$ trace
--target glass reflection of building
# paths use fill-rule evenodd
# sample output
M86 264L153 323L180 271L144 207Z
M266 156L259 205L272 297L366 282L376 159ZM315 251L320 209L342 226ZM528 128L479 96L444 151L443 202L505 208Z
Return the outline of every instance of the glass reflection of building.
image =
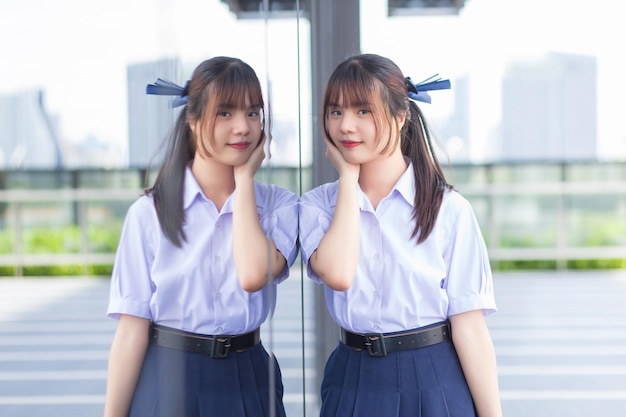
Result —
M44 105L44 92L39 90L28 90L0 96L0 169L44 169L59 168L63 166L63 160L57 133L55 120L47 111Z
M180 65L179 60L175 58L165 58L156 61L131 64L127 67L128 109L128 165L132 168L143 168L149 166L152 156L157 157L152 163L158 163L160 155L154 155L173 124L177 111L170 108L169 103L172 98L167 96L147 96L145 92L147 83L152 83L159 77L177 83L181 83L179 71Z
M597 158L597 116L596 61L595 57L556 53L550 53L541 61L529 63L518 62L510 67L503 80L502 99L502 119L500 143L500 154L494 159L503 161L520 160L592 160Z

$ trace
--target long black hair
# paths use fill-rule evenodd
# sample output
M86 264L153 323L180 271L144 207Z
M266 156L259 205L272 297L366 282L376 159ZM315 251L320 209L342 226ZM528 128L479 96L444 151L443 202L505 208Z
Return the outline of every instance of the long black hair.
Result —
M410 81L406 79L399 67L390 59L374 54L361 54L349 58L339 64L331 75L326 87L323 103L323 128L327 137L331 137L327 125L328 118L332 103L338 103L341 99L345 105L355 105L366 102L371 104L377 132L388 131L386 142L381 154L401 146L402 154L411 159L415 183L415 196L413 214L415 225L411 236L420 243L427 239L434 227L445 190L454 188L446 180L443 171L432 146L432 134L420 109L415 102L409 99L407 93L411 87ZM397 117L406 114L406 120L400 131L400 138L392 136L393 129L383 129L394 124L398 127Z
M227 105L238 108L245 108L246 96L253 103L260 105L262 113L261 140L265 134L265 126L269 121L264 109L263 97L260 82L254 70L240 59L220 56L205 60L196 67L182 94L188 97L188 101L179 114L172 131L165 143L166 148L164 158L153 185L144 192L152 195L161 227L168 239L178 247L182 247L182 242L186 238L182 228L184 217L183 197L185 170L194 157L198 143L202 148L200 154L209 155L203 141L195 138L189 125L190 119L199 121L202 126L207 125L206 132L212 132L214 123L217 116L218 106Z

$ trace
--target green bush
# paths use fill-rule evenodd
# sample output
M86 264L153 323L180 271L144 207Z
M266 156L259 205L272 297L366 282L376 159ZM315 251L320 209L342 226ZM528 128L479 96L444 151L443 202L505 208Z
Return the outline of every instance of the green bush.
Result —
M626 259L578 259L574 260L567 260L567 269L584 270L594 270L615 269L619 269L626 268Z
M84 271L83 266L79 265L43 265L39 266L23 266L23 276L50 276L52 277L57 276L75 276L84 275Z
M79 226L68 226L56 228L43 228L26 230L23 235L22 252L26 254L47 254L80 253L81 236ZM107 276L111 274L113 266L105 264L95 265L50 265L24 266L21 273L25 276L76 276L80 275ZM91 225L88 230L88 246L91 253L111 254L116 252L122 225L121 221L113 224L101 225ZM492 270L497 271L530 270L555 270L560 266L556 259L541 260L492 260ZM626 257L621 259L571 259L564 262L566 269L583 270L622 269L626 268ZM601 246L619 243L619 239L615 237L615 230L607 227L596 227L584 237L585 242L575 242L581 246ZM530 234L519 235L500 240L501 247L509 248L537 247L537 241L551 240L544 236L540 239ZM9 229L0 230L0 254L9 254L14 252L14 240L13 231ZM0 266L0 276L16 276L17 266Z
M67 227L30 229L23 232L22 254L62 254L66 253L75 254L80 253L80 228L76 226L65 226ZM28 276L77 276L81 275L108 276L112 271L112 265L36 265L32 266L23 266L21 275ZM90 226L88 233L88 244L90 253L115 253L121 231L121 223L105 226ZM9 254L15 251L12 230L0 230L0 253ZM15 276L18 268L14 266L0 266L0 276Z
M110 276L112 272L113 266L114 265L89 265L89 275L96 276Z

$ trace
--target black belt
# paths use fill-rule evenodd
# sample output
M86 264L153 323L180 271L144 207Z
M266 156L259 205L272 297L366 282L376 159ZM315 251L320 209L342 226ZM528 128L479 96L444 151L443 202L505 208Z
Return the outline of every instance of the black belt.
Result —
M176 329L158 325L153 325L151 331L151 342L163 347L197 353L207 354L212 358L226 358L230 351L239 351L247 349L257 345L260 341L260 328L245 334L232 336L226 335L204 335L186 332Z
M451 333L449 324L447 321L400 333L385 334L377 333L358 334L350 332L342 328L340 336L341 342L348 346L356 349L367 350L370 356L385 356L390 352L414 349L440 343L451 339Z

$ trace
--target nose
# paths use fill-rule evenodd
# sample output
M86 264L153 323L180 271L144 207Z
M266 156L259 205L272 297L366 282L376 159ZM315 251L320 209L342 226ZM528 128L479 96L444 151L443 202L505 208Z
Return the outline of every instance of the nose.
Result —
M343 133L349 133L354 131L355 129L355 124L356 120L355 119L350 113L351 112L343 112L340 118L339 125L340 131Z
M250 121L247 116L247 112L236 112L235 116L233 119L233 131L236 135L247 136L250 131Z

